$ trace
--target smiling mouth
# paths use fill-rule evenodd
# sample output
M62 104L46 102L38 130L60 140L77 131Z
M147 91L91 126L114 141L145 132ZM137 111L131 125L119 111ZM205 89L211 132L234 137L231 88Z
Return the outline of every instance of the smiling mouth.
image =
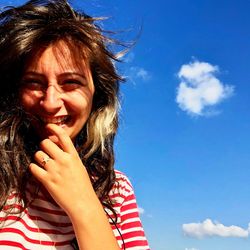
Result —
M70 116L62 116L58 117L54 117L50 118L46 117L39 117L39 119L42 123L47 124L49 123L58 125L59 126L66 124L70 119Z

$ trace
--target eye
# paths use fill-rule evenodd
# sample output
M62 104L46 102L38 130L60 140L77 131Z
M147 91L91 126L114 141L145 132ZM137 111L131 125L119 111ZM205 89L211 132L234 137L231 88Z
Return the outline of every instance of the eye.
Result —
M69 91L77 89L83 87L85 85L84 81L76 79L67 79L63 81L61 85L60 85L63 90L65 91Z
M29 90L43 90L44 86L45 85L41 82L42 81L34 78L30 78L24 79L26 78L22 79L21 83L20 84L21 88Z

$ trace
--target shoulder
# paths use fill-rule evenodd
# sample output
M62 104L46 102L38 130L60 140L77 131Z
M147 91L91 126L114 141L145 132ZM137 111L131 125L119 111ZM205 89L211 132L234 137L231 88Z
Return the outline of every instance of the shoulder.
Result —
M133 192L133 187L130 180L129 179L123 172L116 170L115 171L115 182L113 187L111 191L119 191L119 193L125 195L130 193Z
M122 172L118 170L115 170L116 182L121 184L125 184L131 187L132 189L132 185L131 182L127 176L128 175L126 175Z
M115 182L110 192L109 191L109 196L114 203L122 205L127 198L132 194L134 194L133 186L132 185L129 179L123 172L116 170L115 171Z
M120 238L120 234L121 234L125 244L125 249L149 249L148 245L141 222L139 214L139 210L137 204L136 199L133 188L129 179L125 174L119 171L115 170L116 177L116 181L114 186L111 191L113 204L113 207L116 212L117 218L117 223L116 225L121 233L119 234L113 225L114 234L119 238L118 242L122 245Z

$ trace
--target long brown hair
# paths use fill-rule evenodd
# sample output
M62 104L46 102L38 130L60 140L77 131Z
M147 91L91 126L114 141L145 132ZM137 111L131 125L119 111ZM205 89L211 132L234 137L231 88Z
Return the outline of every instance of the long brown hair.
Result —
M38 146L38 140L32 128L28 117L20 106L18 99L19 85L25 63L30 56L39 48L46 47L59 40L65 40L69 46L80 48L86 54L94 82L95 88L92 111L86 124L78 135L76 142L76 147L83 162L86 167L97 195L104 204L109 204L108 195L115 181L113 144L118 124L118 109L119 105L118 98L120 77L114 66L115 55L108 49L113 40L105 36L102 31L96 24L97 18L92 18L84 13L75 11L66 0L31 0L19 7L9 7L0 14L0 141L0 208L4 205L11 189L15 189L22 195L22 199L26 202L25 189L28 181L31 177L28 170L28 165L32 161L32 157Z

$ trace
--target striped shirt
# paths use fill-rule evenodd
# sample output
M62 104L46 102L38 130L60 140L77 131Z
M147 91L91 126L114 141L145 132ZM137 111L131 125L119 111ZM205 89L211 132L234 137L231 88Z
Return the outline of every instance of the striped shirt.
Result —
M72 225L67 215L55 202L49 195L45 189L41 188L38 193L35 200L22 212L18 214L12 213L20 211L22 204L16 203L14 210L11 214L6 215L2 210L0 213L0 249L9 250L17 249L26 250L72 250L71 242L75 237ZM124 241L126 250L148 250L149 248L141 223L133 189L128 179L123 173L116 171L116 182L109 195L114 204L114 208L117 214L117 224L115 226L110 219L112 229L119 245L121 249L124 249L123 243ZM13 192L9 197L6 205L11 204L16 201L17 194ZM106 209L111 218L113 217L112 213ZM28 196L33 192L27 191ZM28 187L32 190L32 183Z

